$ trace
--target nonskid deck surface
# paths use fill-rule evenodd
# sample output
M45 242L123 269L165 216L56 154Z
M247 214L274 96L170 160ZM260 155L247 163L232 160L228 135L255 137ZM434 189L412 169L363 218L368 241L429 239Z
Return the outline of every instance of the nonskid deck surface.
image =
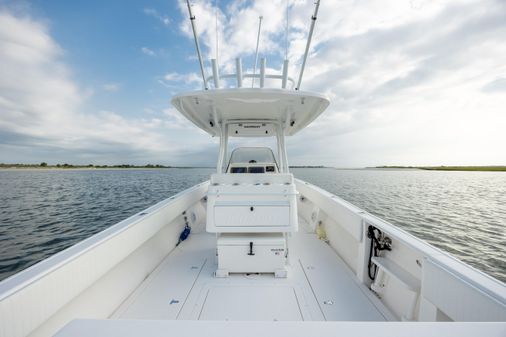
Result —
M312 234L300 232L291 237L290 248L290 266L288 278L277 278L269 274L260 275L232 274L227 278L216 278L212 275L216 269L215 255L216 247L216 235L206 233L192 234L188 240L177 247L116 311L111 318L132 319L205 320L308 321L384 321L388 316L375 298L364 286L360 285L346 265L328 245Z

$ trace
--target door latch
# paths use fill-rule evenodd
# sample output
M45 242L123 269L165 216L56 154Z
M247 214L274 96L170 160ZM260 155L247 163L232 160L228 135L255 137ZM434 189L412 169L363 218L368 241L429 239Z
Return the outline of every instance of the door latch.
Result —
M249 253L247 255L251 256L255 255L253 252L253 242L250 242L249 245Z

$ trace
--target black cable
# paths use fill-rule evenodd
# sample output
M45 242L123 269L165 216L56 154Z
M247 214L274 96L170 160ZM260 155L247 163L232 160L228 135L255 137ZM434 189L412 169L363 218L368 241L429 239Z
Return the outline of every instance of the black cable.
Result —
M377 273L377 267L372 261L373 253L376 258L378 256L380 251L385 250L391 251L390 243L386 242L385 237L380 243L379 238L381 238L382 234L381 230L373 226L369 226L367 235L371 240L369 256L368 267L368 275L371 280L374 281ZM375 234L377 230L377 235Z
M373 249L374 251L374 256L377 256L376 244L376 240L377 240L374 232L375 228L376 227L370 226L368 228L368 238L370 238L371 239L369 256L368 265L368 275L371 280L374 281L376 276L377 271L377 267L373 262L372 264ZM371 267L373 267L373 271L371 274Z

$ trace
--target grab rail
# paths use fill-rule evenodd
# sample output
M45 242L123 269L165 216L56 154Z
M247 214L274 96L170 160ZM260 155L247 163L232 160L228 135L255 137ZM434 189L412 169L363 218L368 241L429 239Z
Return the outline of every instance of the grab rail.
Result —
M218 65L216 59L211 60L213 74L205 79L207 84L213 83L215 89L221 88L221 79L236 79L238 88L243 87L243 79L248 78L256 79L259 78L259 88L263 88L265 85L265 79L272 79L281 80L281 89L287 89L287 84L289 81L291 85L289 89L294 89L295 85L295 80L291 77L288 76L288 67L289 63L286 59L283 64L282 74L266 74L266 59L262 58L260 61L260 74L252 73L243 73L242 68L242 62L240 58L236 58L236 73L220 74Z
M229 74L219 75L218 80L219 82L219 79L233 79L237 77L237 73L233 73ZM283 75L268 74L264 74L264 78L271 79L276 79L283 80ZM243 74L242 78L249 78L262 79L261 75L259 74L245 73L247 74ZM212 75L206 78L208 83L213 83L215 87L215 88L219 88L222 86L220 85L216 87L215 77ZM286 76L286 80L291 83L291 89L295 85L295 81L292 77ZM261 85L260 88L261 88L265 85Z

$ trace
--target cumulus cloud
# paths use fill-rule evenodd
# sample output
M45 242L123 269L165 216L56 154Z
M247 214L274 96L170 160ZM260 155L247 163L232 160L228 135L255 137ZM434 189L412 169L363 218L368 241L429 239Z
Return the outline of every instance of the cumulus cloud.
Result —
M175 89L179 88L184 87L191 89L196 90L202 89L202 79L196 72L185 73L172 72L165 74L162 78L158 79L159 83L169 89ZM174 94L177 92L173 92Z
M156 9L150 8L144 8L143 12L147 15L152 17L160 21L163 25L168 26L170 25L171 21L169 17L165 15L160 14Z
M232 2L223 9L214 7L216 1L204 0L193 3L192 10L196 18L196 24L205 52L204 56L206 60L217 56L223 69L227 71L232 69L231 59L253 54L255 50L259 17L263 15L260 48L260 54L281 53L285 47L278 40L284 36L284 11L280 10L286 5L286 0L272 0L240 1ZM184 2L179 2L180 10L185 20L180 24L181 31L189 38L193 38L192 30L187 18L187 8Z
M506 157L497 144L506 143L506 137L497 125L506 125L506 116L503 112L506 105L506 97L497 91L494 95L484 94L482 88L493 82L505 69L501 61L506 55L506 49L502 39L506 32L506 23L503 19L506 9L503 2L454 1L450 3L424 3L418 10L407 8L398 20L386 20L387 24L367 29L359 28L356 33L345 30L322 42L319 53L311 59L305 84L307 88L328 92L334 98L330 110L307 133L316 139L315 144L354 144L349 150L342 148L329 154L341 159L325 159L329 163L336 161L345 165L410 164L419 165L459 164L501 164L506 162ZM381 18L382 12L377 10L375 14Z
M149 160L160 160L166 162L171 158L178 158L185 150L185 143L177 133L180 125L174 126L171 119L162 114L148 118L127 118L115 111L90 111L84 108L88 94L72 80L72 72L65 63L64 50L52 38L46 25L28 16L18 16L4 10L0 14L0 117L0 146L2 155L0 161L4 162L23 161L47 161L52 159L78 162L89 161L110 163L117 161L124 162L126 157L133 162L143 162ZM119 83L108 83L103 85L105 91L115 91L119 89ZM169 130L175 130L176 134L171 134Z
M120 84L118 83L107 83L102 86L105 91L112 92L117 92L120 88Z
M429 0L362 2L351 0L322 0L302 89L326 93L333 101L327 111L308 128L287 141L291 164L320 164L340 166L364 166L388 164L423 165L506 164L506 153L502 148L506 141L506 94L506 43L506 3L501 0ZM107 162L127 156L143 161L147 158L170 158L172 163L191 164L205 157L212 164L209 154L216 145L167 105L146 108L147 113L136 118L123 117L120 111L85 111L90 95L77 85L70 68L66 65L64 49L55 42L45 24L32 18L2 11L0 18L0 149L12 158L19 153L26 152L102 158ZM235 57L246 57L245 68L251 72L259 15L264 16L259 55L269 57L269 73L280 72L285 52L286 0L268 0L221 2L221 8L215 9L215 0L200 0L192 2L206 63L206 72L210 74L208 59L216 56L216 32L218 36L218 55L222 73L233 72ZM313 7L313 1L289 0L288 57L291 65L289 75L297 79ZM177 69L154 78L172 94L184 88L201 89L201 74ZM188 42L193 39L184 1L177 4L183 18L177 24ZM151 8L145 8L143 13L167 25L172 24L168 17ZM144 46L140 51L147 55L154 51ZM197 150L207 156L194 156Z
M141 50L142 53L149 56L154 56L156 55L155 51L151 49L146 47L142 47Z
M448 164L505 164L506 154L499 144L506 144L506 134L502 130L506 125L504 85L506 50L504 39L506 35L506 4L499 0L426 1L422 0L401 2L394 0L367 2L329 0L321 3L316 29L301 89L326 93L332 100L331 106L313 125L288 141L292 164L322 164L342 166L359 166L389 164L431 165ZM284 50L285 1L236 2L221 7L218 13L218 30L222 71L233 68L233 58L253 53L258 16L263 14L266 23L262 32L261 53L277 60L278 68L271 71L280 71ZM291 63L290 76L297 77L313 7L313 1L289 1L289 57ZM214 57L216 11L211 0L196 2L194 9L206 57ZM181 21L182 31L191 39L190 25Z
M501 91L506 93L506 78L496 78L483 86L482 90L485 92L501 92Z

